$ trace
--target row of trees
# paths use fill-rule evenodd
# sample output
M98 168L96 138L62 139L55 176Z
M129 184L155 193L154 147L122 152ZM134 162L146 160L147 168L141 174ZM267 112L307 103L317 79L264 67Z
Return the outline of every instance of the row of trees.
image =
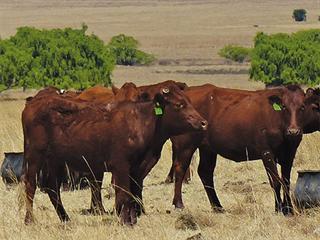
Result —
M50 85L62 88L68 88L83 89L97 84L101 84L107 86L111 84L111 75L116 63L129 65L150 63L154 59L152 55L147 54L137 49L139 43L133 38L122 34L112 38L111 42L107 45L94 34L86 35L87 27L84 23L81 29L75 29L67 28L63 29L41 30L30 27L24 27L18 28L15 36L5 40L0 40L0 90L16 87L31 88L37 88Z
M220 55L238 62L242 62L247 60L251 60L250 78L255 80L264 82L267 85L276 85L294 83L312 86L320 84L320 32L319 28L314 30L310 30L300 31L296 33L288 34L281 33L268 35L264 33L258 33L254 40L254 48L246 48L233 45L229 45L220 50Z

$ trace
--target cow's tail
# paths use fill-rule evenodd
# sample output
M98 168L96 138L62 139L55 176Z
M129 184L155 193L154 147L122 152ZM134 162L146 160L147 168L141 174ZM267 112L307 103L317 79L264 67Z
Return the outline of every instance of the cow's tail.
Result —
M26 148L26 128L24 122L24 115L22 112L22 124L24 140L24 151L23 160L22 171L19 184L17 189L18 205L18 210L21 211L23 207L24 209L26 198L27 198L25 188L25 182L27 167L27 162L25 158Z

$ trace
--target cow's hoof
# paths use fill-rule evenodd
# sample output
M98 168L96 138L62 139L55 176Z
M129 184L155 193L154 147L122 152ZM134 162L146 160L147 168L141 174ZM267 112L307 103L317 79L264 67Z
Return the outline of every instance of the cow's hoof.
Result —
M214 213L225 213L225 209L223 207L213 206L212 209Z
M132 225L138 224L137 223L137 213L135 209L136 208L131 208L130 212L131 224Z
M294 211L292 207L288 206L282 208L282 212L284 215L285 216L293 216L294 215Z
M27 214L24 221L25 225L30 225L34 223L34 219L32 215L27 213Z
M127 226L132 226L136 224L137 222L137 216L136 212L134 208L133 208L129 210L131 212L126 211L122 211L120 215L121 220L121 224Z
M180 210L184 209L184 204L182 202L178 202L173 204L176 210Z
M169 176L167 176L166 180L163 182L167 184L173 183L173 178Z
M146 213L145 210L144 206L138 203L136 203L134 208L135 208L136 213L139 218L141 215Z

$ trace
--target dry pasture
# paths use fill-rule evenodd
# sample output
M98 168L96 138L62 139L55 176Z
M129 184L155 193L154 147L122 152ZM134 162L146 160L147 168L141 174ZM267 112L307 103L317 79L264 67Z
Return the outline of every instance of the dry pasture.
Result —
M142 49L155 54L158 59L157 63L148 67L117 67L112 78L118 87L127 81L132 81L139 85L158 82L169 79L183 81L191 85L211 83L221 86L248 89L262 88L263 84L247 80L249 64L236 64L220 58L217 53L220 48L227 44L238 44L251 47L253 38L258 31L271 32L291 32L303 29L319 27L320 1L312 0L268 0L262 1L254 0L111 0L23 0L0 0L0 34L2 39L14 34L17 27L27 25L43 28L70 27L79 27L83 21L88 24L90 31L107 41L116 34L123 33L132 35L140 41ZM35 200L35 216L38 222L31 226L25 226L23 222L25 210L19 210L19 187L8 191L0 180L0 239L186 239L201 232L202 239L320 239L320 209L313 209L289 218L274 213L274 198L261 162L235 163L219 157L215 176L217 192L227 212L223 214L212 213L202 185L196 173L191 183L183 186L183 194L186 210L176 212L172 207L173 186L162 184L171 163L171 151L169 142L165 146L160 162L152 171L145 181L144 200L147 214L141 217L134 228L120 226L115 215L95 216L85 216L80 214L81 209L89 207L90 191L63 192L62 196L64 205L72 220L69 224L61 224L48 198L44 193L37 192ZM0 162L3 160L3 151L23 151L23 138L20 117L24 104L23 98L34 91L26 94L13 90L0 95ZM320 169L319 132L305 136L297 154L292 174L292 188L297 178L296 171L300 169ZM180 217L191 213L196 224L197 230L182 230L175 221ZM308 12L308 22L296 23L290 18L294 8L305 8ZM107 199L109 191L110 174L106 174L103 193L105 209L113 209L114 197Z

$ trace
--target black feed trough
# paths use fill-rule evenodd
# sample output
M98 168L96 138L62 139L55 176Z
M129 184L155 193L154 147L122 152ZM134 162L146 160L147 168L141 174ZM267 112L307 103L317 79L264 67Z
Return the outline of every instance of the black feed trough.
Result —
M10 186L17 185L21 180L23 173L23 166L24 152L4 152L5 157L1 166L0 171L2 179L6 186ZM89 184L84 174L69 169L67 165L66 165L64 170L62 182L62 189L67 191L70 190L74 190L85 189L89 187ZM43 170L40 170L37 176L37 184L39 188L43 191L45 191L46 177Z
M316 207L320 206L320 170L300 170L302 171L298 171L298 177L295 189L294 194L295 201L298 208L301 209L307 208Z

